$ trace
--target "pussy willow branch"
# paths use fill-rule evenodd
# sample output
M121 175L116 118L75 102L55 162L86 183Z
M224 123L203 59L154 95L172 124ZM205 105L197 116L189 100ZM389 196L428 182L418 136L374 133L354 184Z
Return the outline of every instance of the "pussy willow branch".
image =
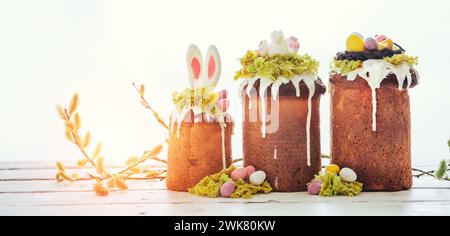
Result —
M169 129L168 125L167 125L159 115L149 104L142 93L141 93L139 89L134 82L132 84L135 89L140 95L141 102L144 107L149 110L153 113L153 115L156 119L164 128Z
M80 151L83 155L89 162L94 168L97 168L97 166L93 159L88 155L84 149L79 141L79 137L78 136L75 132L74 129L71 129L70 133L76 145L79 149ZM69 123L71 123L70 118L71 118L67 111L67 109L64 109L65 117L65 121Z

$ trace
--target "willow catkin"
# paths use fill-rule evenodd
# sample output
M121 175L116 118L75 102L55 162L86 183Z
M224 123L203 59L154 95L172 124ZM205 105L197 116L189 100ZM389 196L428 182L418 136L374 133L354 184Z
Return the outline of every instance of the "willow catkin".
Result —
M104 173L104 159L103 157L99 157L97 160L97 173L101 175Z
M73 182L77 180L74 179L70 176L65 173L66 172L59 171L58 173L59 177L65 180Z
M65 169L62 163L61 162L57 162L56 165L57 169L62 172L65 172Z
M114 185L121 190L127 190L128 188L127 184L125 183L124 179L119 176L115 176L113 177L114 181Z
M74 125L74 129L78 130L79 129L81 128L81 118L78 112L76 113L75 113L73 125Z
M74 94L74 95L69 106L69 115L71 115L77 110L79 102L79 98L78 94Z
M161 145L157 146L151 150L145 153L145 157L153 157L157 155L162 151L163 147L164 146Z
M105 187L102 181L98 181L94 184L93 189L98 196L107 196L109 194L109 190Z
M83 149L84 149L89 146L89 145L91 141L91 136L90 132L87 132L85 135L85 137L83 141L83 147L82 145Z
M97 158L100 154L102 149L102 144L100 143L98 143L95 150L93 154L93 159Z
M89 160L83 159L78 159L77 161L77 165L80 169L81 168L85 167L88 161Z
M56 109L58 114L61 119L66 120L66 115L63 108L59 105L56 105Z

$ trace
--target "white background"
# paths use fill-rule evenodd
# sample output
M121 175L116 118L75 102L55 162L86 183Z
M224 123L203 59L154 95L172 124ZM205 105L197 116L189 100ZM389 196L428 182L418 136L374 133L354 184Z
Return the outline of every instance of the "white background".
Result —
M413 150L414 164L433 164L448 156L447 140L450 136L450 75L449 67L450 18L448 1L431 0L425 1L397 0L364 1L360 0L332 1L319 0L299 1L244 1L240 0L206 1L189 0L139 1L105 1L83 0L72 1L52 0L28 1L20 0L2 1L0 8L0 161L49 160L69 160L79 157L76 149L64 140L64 127L54 111L54 104L67 104L72 94L78 92L81 97L80 110L85 129L92 131L94 141L103 141L107 160L121 161L133 154L137 154L164 141L167 134L141 106L130 82L146 83L150 103L167 119L171 109L171 92L188 87L185 53L187 47L192 41L205 51L211 42L217 45L222 57L223 71L219 87L229 89L233 95L231 113L237 118L241 116L236 93L238 83L231 79L239 66L237 59L249 49L255 49L261 39L268 39L273 29L281 29L288 35L299 36L302 53L309 53L321 62L320 76L326 81L331 58L338 51L344 50L345 40L349 33L357 31L367 36L383 33L391 37L411 54L421 56L418 68L422 78L419 86L411 91ZM323 153L329 152L329 96L327 93L321 104ZM234 156L241 156L241 131L238 123L234 138Z

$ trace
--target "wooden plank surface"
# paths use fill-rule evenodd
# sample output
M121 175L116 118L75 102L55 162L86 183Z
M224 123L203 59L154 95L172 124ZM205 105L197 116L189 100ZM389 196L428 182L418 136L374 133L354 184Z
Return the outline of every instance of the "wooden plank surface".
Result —
M98 197L91 190L93 182L83 181L75 183L57 183L54 179L55 171L53 162L36 163L0 163L0 215L450 215L450 183L427 178L415 179L413 189L408 191L389 193L364 193L356 197L340 197L326 198L311 196L306 193L273 193L265 195L258 195L251 199L245 200L241 199L205 198L177 192L166 191L164 181L129 181L130 190L123 192L117 191L113 192L107 197ZM70 167L69 172L73 171L82 172Z

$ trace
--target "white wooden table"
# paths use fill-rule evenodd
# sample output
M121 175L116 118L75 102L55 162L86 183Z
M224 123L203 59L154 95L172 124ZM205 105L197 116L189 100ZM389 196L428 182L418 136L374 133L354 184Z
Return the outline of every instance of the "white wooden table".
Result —
M311 196L306 193L273 193L266 195L259 195L249 200L238 200L218 198L214 199L193 196L186 193L167 191L164 182L158 181L128 181L131 190L124 192L111 192L108 197L98 197L91 191L93 183L89 181L73 183L57 183L54 178L56 171L53 163L35 162L25 163L0 163L0 215L174 215L178 216L191 215L273 215L277 216L292 215L450 215L450 183L427 179L415 180L413 189L409 191L390 193L364 193L356 197L339 197L327 198Z

